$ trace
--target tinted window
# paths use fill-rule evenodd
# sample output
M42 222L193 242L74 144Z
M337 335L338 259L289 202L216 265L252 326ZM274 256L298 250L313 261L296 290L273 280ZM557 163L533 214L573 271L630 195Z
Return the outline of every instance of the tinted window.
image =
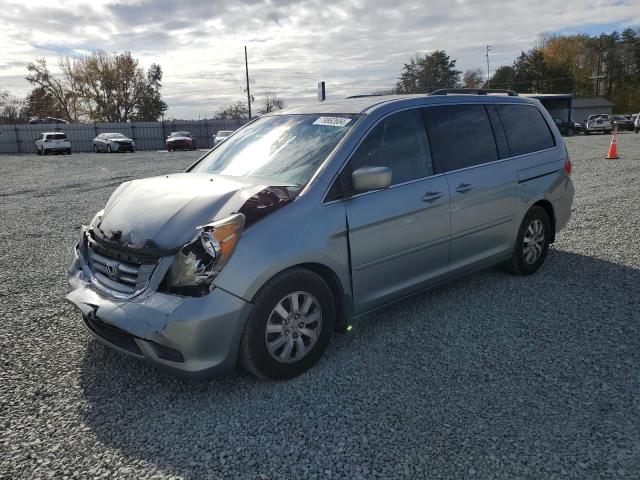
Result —
M435 161L443 171L451 171L497 160L498 156L495 139L485 106L476 104L468 104L466 105L455 105L439 106L425 109L425 114L428 120L429 130L429 137L433 148Z
M504 105L496 104L496 108L500 116L507 138L510 150L512 156L515 156L551 148L555 146L555 141L551 132L541 112L535 106L529 105L516 105L510 104Z
M383 166L391 168L392 172L392 184L397 184L433 175L433 168L424 123L419 109L415 109L394 114L381 121L367 136L351 158L348 171L352 172L362 167Z
M61 133L62 134L51 134L47 135L46 139L59 140L63 140L67 138L65 134Z

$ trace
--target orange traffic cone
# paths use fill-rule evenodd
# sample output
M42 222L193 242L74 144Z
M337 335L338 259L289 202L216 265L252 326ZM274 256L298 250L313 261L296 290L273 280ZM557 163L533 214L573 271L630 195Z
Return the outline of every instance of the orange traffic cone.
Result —
M612 133L612 138L611 142L606 159L619 159L619 157L617 151L616 133L617 133L616 129L614 129Z

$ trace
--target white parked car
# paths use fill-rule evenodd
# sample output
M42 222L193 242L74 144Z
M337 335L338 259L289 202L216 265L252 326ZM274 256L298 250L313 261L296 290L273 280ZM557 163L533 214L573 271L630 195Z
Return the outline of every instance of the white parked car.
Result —
M585 126L584 127L586 136L592 133L597 133L610 134L613 128L612 127L611 118L606 114L596 114L594 115L590 115L585 122Z
M214 146L218 145L220 143L228 138L233 132L234 131L221 130L223 131L218 131L214 136Z
M53 152L71 154L71 143L64 132L45 132L41 134L41 138L37 139L35 144L38 155L45 155Z

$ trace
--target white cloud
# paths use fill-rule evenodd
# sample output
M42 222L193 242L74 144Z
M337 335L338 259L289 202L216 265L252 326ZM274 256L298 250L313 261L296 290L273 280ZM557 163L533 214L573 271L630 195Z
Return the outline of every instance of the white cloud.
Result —
M71 1L5 0L0 16L3 27L0 34L3 55L0 61L0 89L9 89L15 94L24 94L30 88L24 80L26 63L37 57L48 57L54 64L56 56L100 48L112 51L130 50L145 64L160 63L165 73L163 93L170 107L169 115L184 117L210 116L223 105L244 99L244 68L243 45L248 45L252 92L258 100L265 91L276 92L291 104L314 101L317 81L326 80L329 95L340 97L393 86L404 62L414 53L444 48L457 61L459 69L485 66L484 45L492 44L492 65L510 64L519 52L534 45L538 33L563 30L596 32L640 25L640 0L554 0L495 2L456 0L444 3L428 0L270 0L226 1L198 0L179 2L172 0L139 1L79 0Z

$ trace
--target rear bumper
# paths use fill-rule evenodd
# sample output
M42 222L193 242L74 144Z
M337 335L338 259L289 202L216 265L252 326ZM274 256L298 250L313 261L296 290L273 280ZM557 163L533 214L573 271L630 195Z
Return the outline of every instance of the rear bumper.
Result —
M127 355L144 360L180 375L192 378L207 378L225 374L236 366L240 338L252 305L225 291L217 288L204 297L184 297L156 292L144 293L130 300L120 300L96 291L85 278L79 264L83 260L76 255L70 265L68 281L71 292L65 297L82 315L84 326L93 336L106 345Z

